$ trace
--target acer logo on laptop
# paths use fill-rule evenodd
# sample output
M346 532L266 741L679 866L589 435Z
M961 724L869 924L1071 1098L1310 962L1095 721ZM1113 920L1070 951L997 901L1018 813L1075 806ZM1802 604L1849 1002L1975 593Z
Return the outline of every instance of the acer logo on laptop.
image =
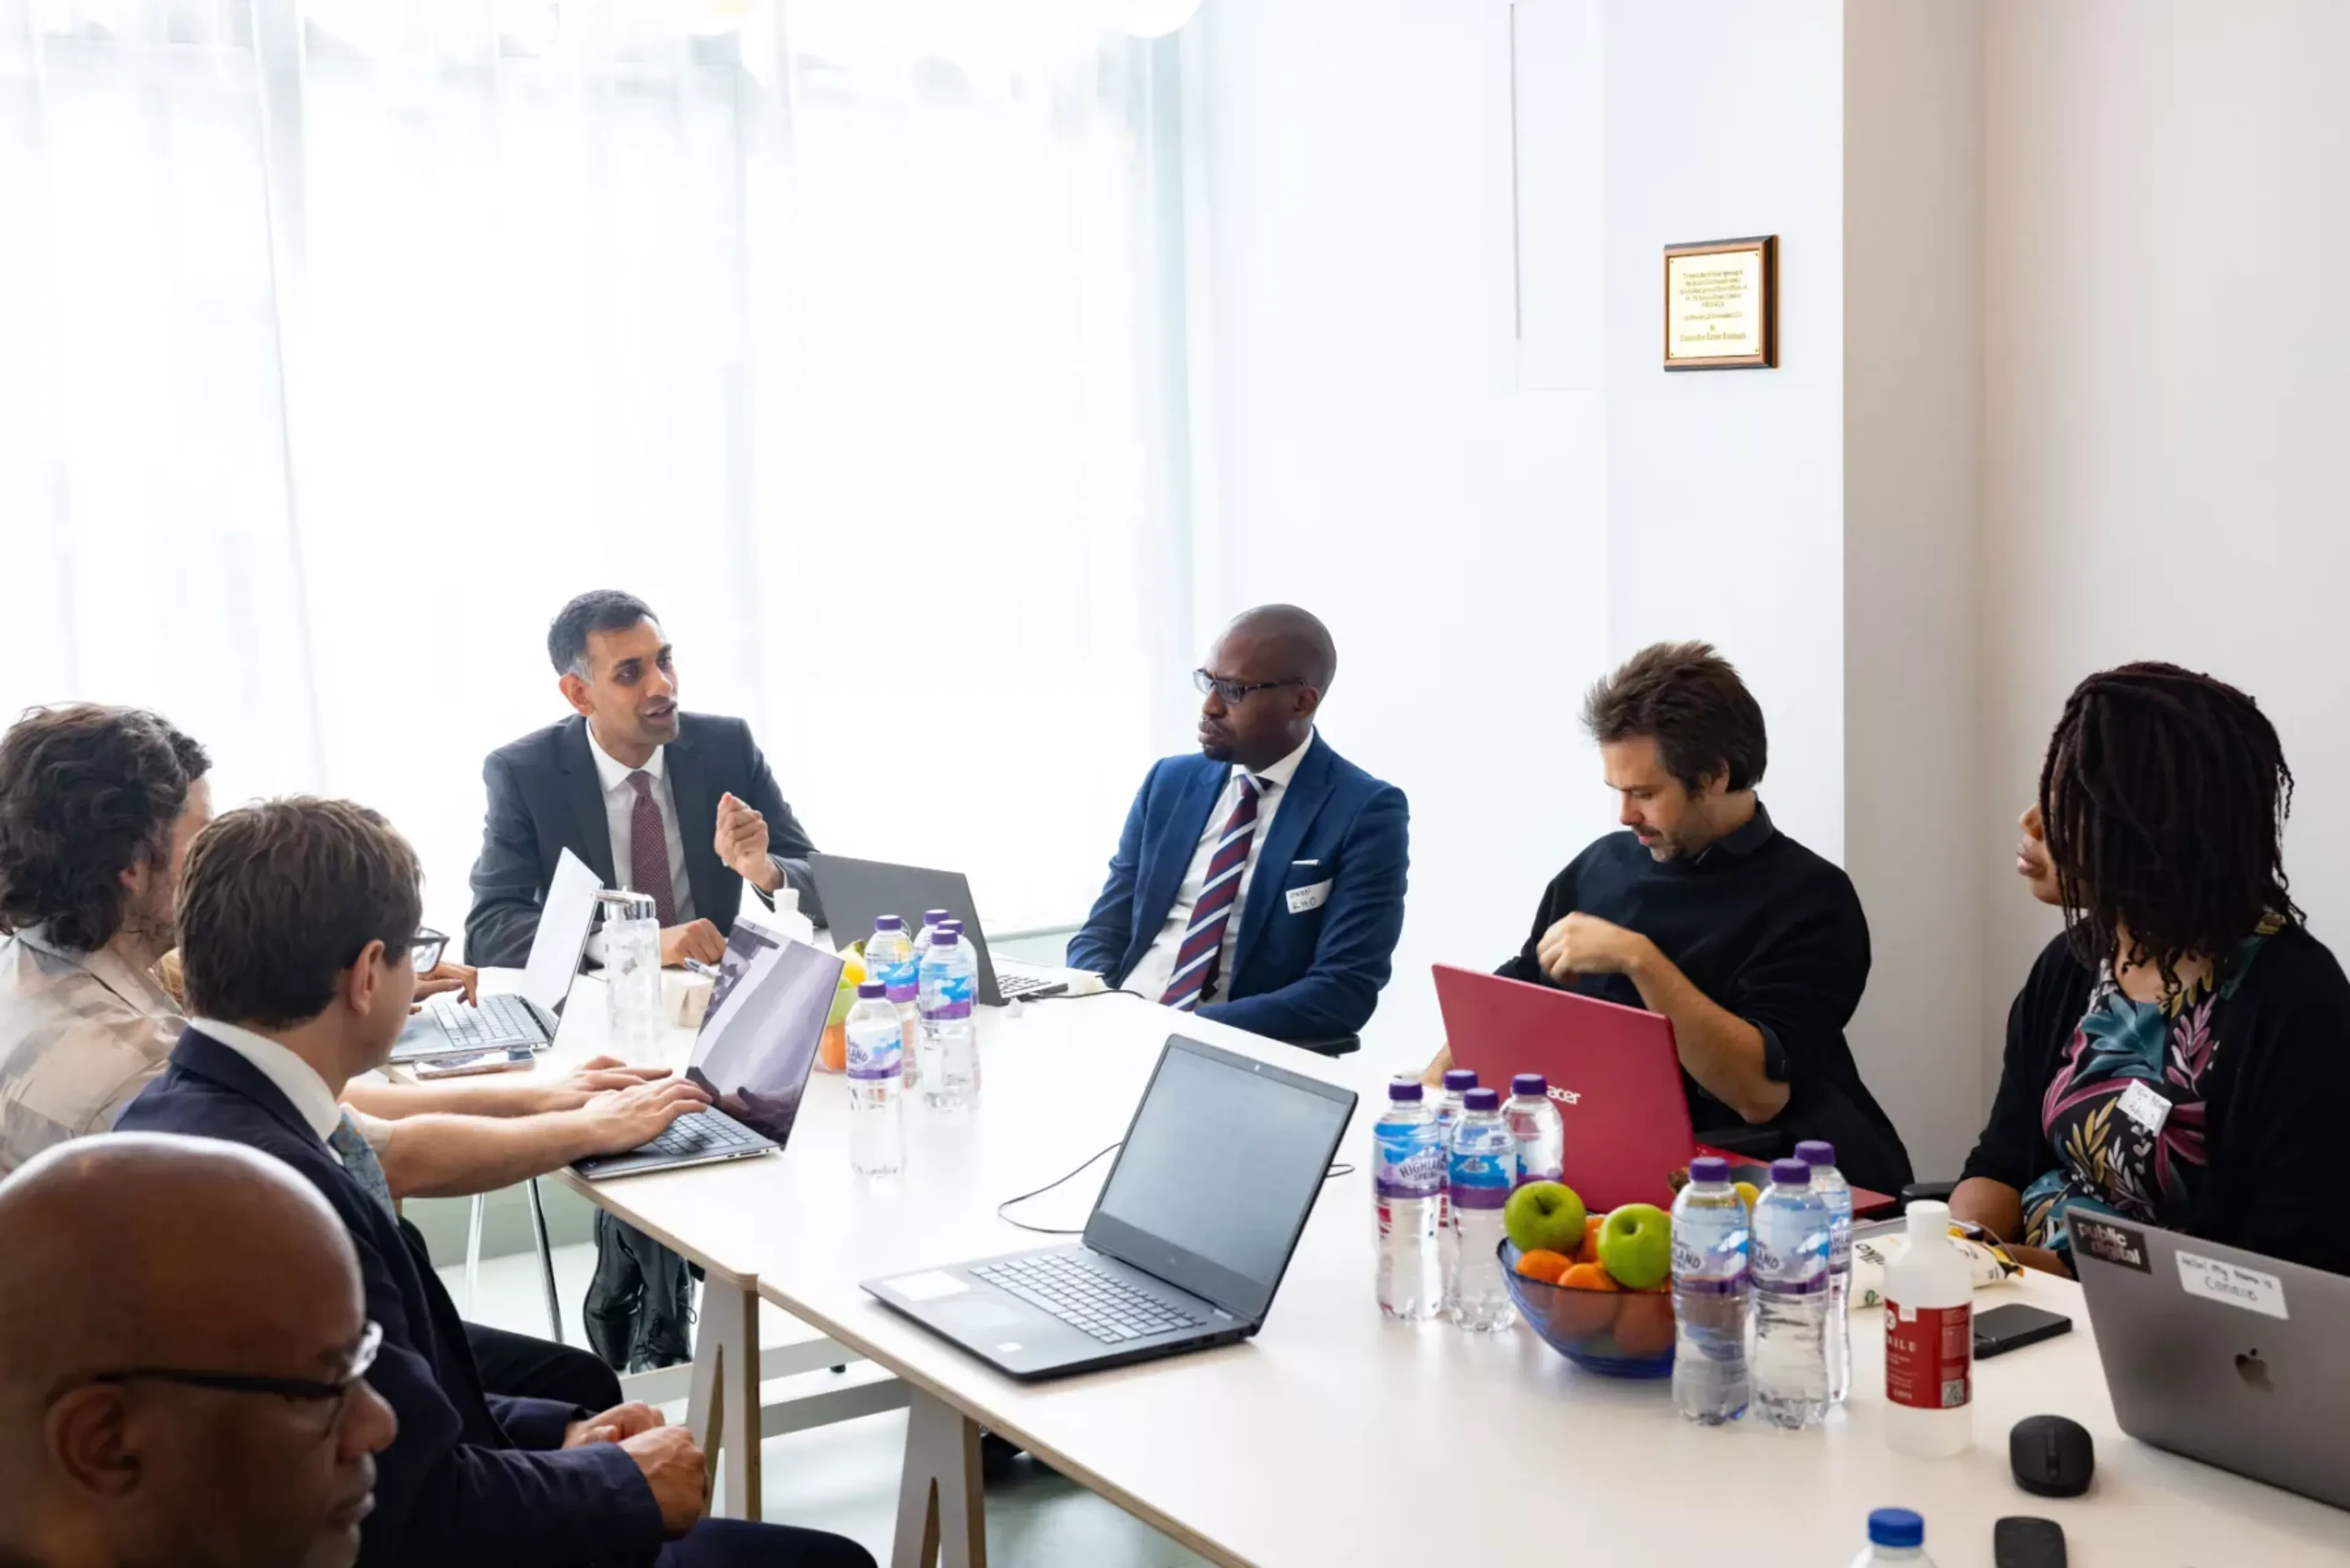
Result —
M1547 1091L1548 1097L1565 1105L1571 1106L1579 1105L1580 1099L1580 1092L1557 1086L1548 1086Z

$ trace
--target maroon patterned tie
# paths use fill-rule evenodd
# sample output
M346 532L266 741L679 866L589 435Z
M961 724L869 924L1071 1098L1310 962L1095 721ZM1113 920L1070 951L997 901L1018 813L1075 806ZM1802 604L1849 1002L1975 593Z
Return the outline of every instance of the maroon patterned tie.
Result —
M1239 887L1259 816L1259 797L1265 786L1254 775L1241 774L1242 791L1209 863L1200 894L1178 952L1175 968L1161 998L1162 1004L1189 1012L1214 997L1223 936L1239 892Z
M671 881L667 843L659 809L651 793L654 781L649 773L639 769L627 776L635 794L630 825L630 888L651 896L655 903L658 922L664 929L676 924L674 891Z

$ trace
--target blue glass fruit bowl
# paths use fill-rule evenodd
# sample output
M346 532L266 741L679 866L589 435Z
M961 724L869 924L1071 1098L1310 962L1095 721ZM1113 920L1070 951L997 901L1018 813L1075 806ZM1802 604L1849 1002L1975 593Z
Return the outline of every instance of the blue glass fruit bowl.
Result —
M1500 1243L1499 1257L1506 1284L1522 1317L1543 1341L1581 1368L1605 1376L1635 1380L1669 1377L1673 1365L1675 1337L1672 1297L1669 1292L1602 1291L1557 1285L1518 1273L1519 1249L1506 1240Z

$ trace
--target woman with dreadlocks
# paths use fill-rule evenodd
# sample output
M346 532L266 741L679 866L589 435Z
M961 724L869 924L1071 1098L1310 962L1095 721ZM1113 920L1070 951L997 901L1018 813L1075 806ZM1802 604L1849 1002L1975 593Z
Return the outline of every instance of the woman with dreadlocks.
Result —
M2092 675L2069 698L2043 761L2037 815L2067 929L2041 957L2011 1011L2001 1088L1951 1203L1952 1212L2017 1245L2026 1262L2070 1272L2070 1217L2111 1214L2281 1258L2350 1274L2350 1214L2335 1200L2341 1118L2350 1107L2350 982L2330 951L2306 931L2282 865L2282 831L2293 784L2275 730L2249 696L2214 679L2167 664L2142 662Z

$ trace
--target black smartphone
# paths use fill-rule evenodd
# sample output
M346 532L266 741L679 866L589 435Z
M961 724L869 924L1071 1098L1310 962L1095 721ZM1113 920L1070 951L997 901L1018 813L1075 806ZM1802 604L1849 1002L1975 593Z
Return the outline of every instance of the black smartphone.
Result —
M2066 1568L2067 1558L2065 1538L2060 1526L2051 1520L2014 1515L1995 1521L1993 1546L1996 1568Z
M2073 1325L2070 1317L2026 1304L2012 1303L1976 1314L1973 1320L1973 1353L1977 1361L2070 1332Z

